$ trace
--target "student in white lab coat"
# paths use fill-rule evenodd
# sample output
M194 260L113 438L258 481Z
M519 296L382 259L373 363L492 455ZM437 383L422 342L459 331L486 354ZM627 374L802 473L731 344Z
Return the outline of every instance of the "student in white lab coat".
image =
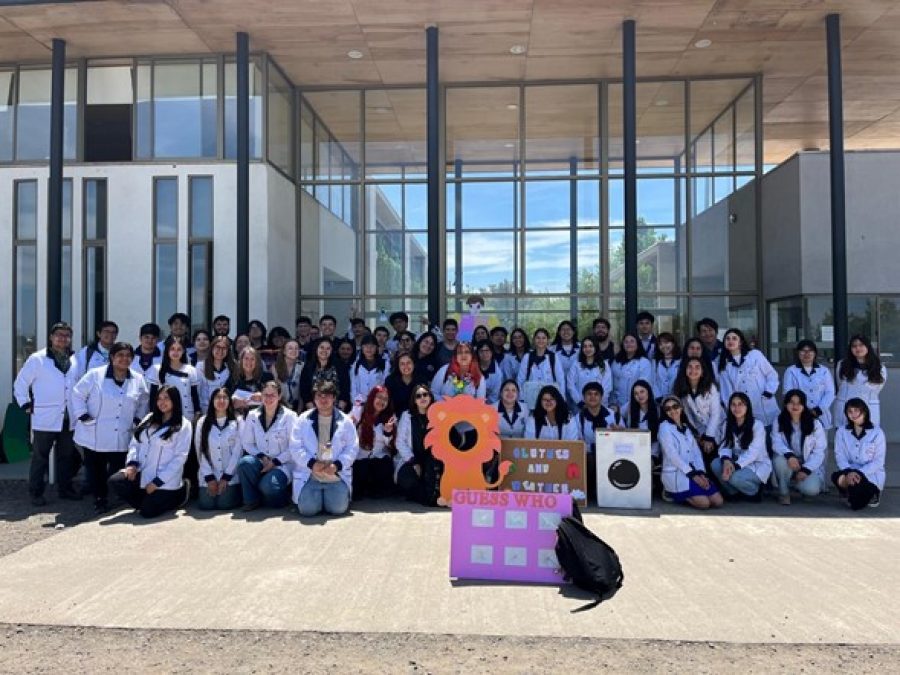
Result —
M494 351L489 340L485 340L475 343L475 349L477 356L479 365L485 385L485 401L492 405L498 403L500 396L500 390L504 379L502 370L496 362L494 355Z
M583 391L586 384L593 382L600 384L604 393L603 405L607 405L608 393L612 388L612 370L610 364L601 356L597 340L594 336L587 336L582 340L578 356L569 368L566 379L567 385L568 400L573 406L573 410L579 409L583 403Z
M723 506L723 497L706 473L703 456L680 400L677 396L669 395L662 400L663 418L659 426L659 442L662 458L661 478L664 491L663 500L687 504L695 508L702 509Z
M563 373L567 373L574 362L577 358L580 347L580 345L576 338L576 331L575 326L572 321L567 320L563 320L558 326L550 348L562 362Z
M742 392L735 392L729 397L723 444L719 447L719 457L711 462L712 470L726 494L757 502L761 501L761 489L771 476L772 466L766 447L766 432L762 422L754 418L752 405L748 396Z
M160 329L158 325L154 323L144 323L139 330L139 341L132 364L132 368L141 374L146 378L151 368L156 365L160 364L162 356L162 350L159 343Z
M459 394L466 394L476 398L485 399L486 383L474 354L471 344L467 342L458 342L449 363L440 367L437 371L431 383L431 390L436 402L447 398L451 398Z
M520 401L520 395L518 385L515 379L507 379L501 386L500 400L497 405L499 416L499 431L501 438L523 438L528 411Z
M886 440L883 430L871 421L868 404L860 398L852 398L845 403L844 423L838 428L835 437L835 460L838 470L832 474L832 481L847 499L848 506L854 510L859 510L867 506L876 507L880 504L881 493L884 488L885 474Z
M241 434L242 421L235 412L228 388L223 385L212 390L207 411L198 422L195 433L195 446L199 459L198 483L201 487L199 491L198 507L203 510L233 510L241 504L242 495L237 467L243 453Z
M773 431L773 468L778 480L779 502L783 505L791 505L790 491L792 487L805 496L811 497L819 494L824 484L824 468L827 451L827 436L824 428L808 406L806 395L800 389L792 389L785 393L783 407Z
M393 492L395 467L393 457L395 453L394 440L397 424L392 402L387 387L383 385L374 385L363 405L354 407L351 415L356 426L359 445L359 452L353 464L353 498L356 500L369 497L378 498L388 496Z
M90 369L110 365L110 349L116 342L119 331L118 325L114 321L104 320L98 325L94 339L75 354L77 369L76 378L80 380Z
M531 350L531 343L525 331L520 328L515 328L510 332L509 341L509 348L503 361L504 372L506 379L517 379L521 366L523 360Z
M859 334L851 337L848 349L848 356L836 365L837 392L834 407L834 420L843 419L843 413L846 402L852 398L859 398L866 402L872 424L877 427L880 425L880 404L879 397L887 378L887 371L867 337Z
M124 467L134 426L148 413L149 389L142 375L130 368L134 353L130 344L118 342L109 349L110 364L92 369L74 386L72 397L72 413L75 419L74 443L84 451L85 468L90 474L89 482L95 498L95 512L99 514L109 510L107 480Z
M225 336L216 336L212 341L207 358L197 363L196 369L200 379L200 409L204 411L208 410L211 392L220 387L227 386L235 369L235 365L231 352L230 340Z
M534 409L527 419L525 427L525 438L532 439L557 440L580 440L581 437L577 422L570 417L568 407L558 389L552 385L546 385L539 392Z
M778 414L778 407L775 395L779 386L779 376L762 352L756 349L751 349L744 335L740 330L732 328L726 331L723 341L725 348L720 357L717 367L717 378L723 403L727 403L733 394L738 392L746 394L758 421L762 422L763 426L770 429Z
M704 466L709 471L711 462L717 455L718 446L722 441L725 413L719 392L714 380L711 368L704 356L692 356L683 361L678 378L674 386L674 394L680 398L683 408L704 458Z
M628 404L623 411L623 416L626 428L649 431L651 435L651 455L658 460L659 452L657 437L660 418L654 392L649 382L642 380L637 380L632 386L631 394Z
M795 363L786 369L783 378L783 386L785 391L796 389L803 391L806 396L807 406L815 418L821 423L825 430L832 428L832 409L836 392L833 376L829 368L817 363L817 348L813 340L800 340L795 349Z
M657 336L657 347L652 361L654 378L651 382L657 401L673 393L674 383L680 368L681 352L672 333L664 332Z
M549 349L550 334L546 329L538 328L534 333L532 339L533 349L522 359L517 378L521 394L526 404L538 407L537 402L525 400L528 396L526 385L532 382L542 384L553 384L561 393L566 391L566 383L562 360L557 354Z
M620 410L627 406L633 384L638 380L652 381L652 366L645 354L641 343L634 334L629 333L622 338L621 345L612 362L613 391L610 393L609 404Z
M578 427L579 434L586 446L586 470L588 490L588 499L592 504L596 499L596 432L600 429L622 429L622 420L618 412L609 409L603 404L604 392L602 385L598 382L592 381L585 384L582 390L583 406L575 415L575 420Z
M366 401L371 390L378 385L384 385L386 378L390 372L389 364L378 351L378 343L375 337L371 335L364 335L361 341L360 353L350 370L351 388L351 401L354 406L362 406Z
M190 452L192 440L192 426L190 421L182 415L182 403L179 389L171 385L160 386L150 412L135 429L126 459L125 468L111 476L108 481L109 489L134 508L145 518L152 518L182 507L187 503L190 493L190 480L183 477L184 462Z

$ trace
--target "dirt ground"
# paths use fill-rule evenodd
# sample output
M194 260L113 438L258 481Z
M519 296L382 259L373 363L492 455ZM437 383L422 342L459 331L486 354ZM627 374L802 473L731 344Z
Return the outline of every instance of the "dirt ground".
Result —
M124 666L131 672L269 673L274 672L448 673L643 672L728 673L824 672L895 673L900 659L900 645L882 646L701 643L648 641L408 634L339 634L243 631L184 631L14 625L0 625L0 673L121 672ZM94 517L90 501L61 502L48 492L48 505L37 510L30 506L24 481L0 481L0 558L30 544Z

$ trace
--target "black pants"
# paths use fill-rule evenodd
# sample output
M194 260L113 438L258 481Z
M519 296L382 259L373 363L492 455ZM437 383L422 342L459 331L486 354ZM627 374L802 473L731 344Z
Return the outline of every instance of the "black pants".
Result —
M32 497L42 496L45 489L45 478L49 465L49 457L51 449L55 446L56 450L56 478L58 490L63 492L71 489L75 466L73 458L77 453L73 441L73 433L70 429L57 432L34 430L32 434L32 455L29 476L29 491Z
M83 448L86 473L96 500L106 500L108 496L108 481L111 476L122 469L125 465L127 452L98 452L87 448Z
M435 506L440 495L440 484L443 466L441 462L432 459L421 465L421 476L415 471L416 462L409 462L403 465L398 473L397 484L404 495L410 500L428 506Z
M191 449L186 458L183 468L183 477L188 479L191 483L190 499L197 499L199 492L199 483L198 479L199 471L199 448L195 448L192 439Z
M139 511L141 516L148 518L156 517L166 512L176 510L185 500L187 495L184 486L174 490L158 489L151 494L147 494L146 490L140 487L141 476L139 472L133 481L128 480L124 473L120 471L108 479L109 489L127 503Z
M880 495L880 491L875 484L869 481L865 475L860 472L855 472L861 477L861 481L855 485L848 485L846 490L850 506L853 510L860 510L864 508L871 502L874 497ZM838 480L845 473L841 471L837 471L832 474L832 481L839 489L844 490L838 484Z
M356 460L352 465L353 485L353 499L360 499L368 497L378 498L388 496L393 490L394 485L393 478L394 467L392 458L388 456L377 458L371 457Z

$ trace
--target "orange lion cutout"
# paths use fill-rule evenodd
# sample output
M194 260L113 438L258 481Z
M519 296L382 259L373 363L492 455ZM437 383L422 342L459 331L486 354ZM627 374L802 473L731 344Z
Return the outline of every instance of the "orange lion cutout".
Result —
M481 400L463 394L435 403L428 410L429 428L424 440L426 446L430 447L434 457L443 462L444 469L440 485L440 505L452 504L452 493L454 489L472 489L481 490L498 487L511 468L511 461L502 461L499 466L499 476L496 482L488 484L483 473L483 464L492 460L501 447L499 433L499 415L497 409ZM475 443L470 449L460 450L451 443L451 431L460 421L472 426L476 435Z

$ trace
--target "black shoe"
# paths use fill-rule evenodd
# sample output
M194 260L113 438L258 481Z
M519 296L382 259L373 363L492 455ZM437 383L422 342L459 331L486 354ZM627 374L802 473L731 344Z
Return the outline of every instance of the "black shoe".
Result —
M880 494L876 494L871 500L868 505L871 508L876 508L880 506Z
M110 507L106 499L96 499L94 505L94 513L98 515L103 514L109 511Z
M32 496L31 501L32 506L39 507L45 506L48 502L44 496Z
M64 489L60 489L58 493L58 497L63 500L78 501L82 500L82 495L72 487L69 487Z

